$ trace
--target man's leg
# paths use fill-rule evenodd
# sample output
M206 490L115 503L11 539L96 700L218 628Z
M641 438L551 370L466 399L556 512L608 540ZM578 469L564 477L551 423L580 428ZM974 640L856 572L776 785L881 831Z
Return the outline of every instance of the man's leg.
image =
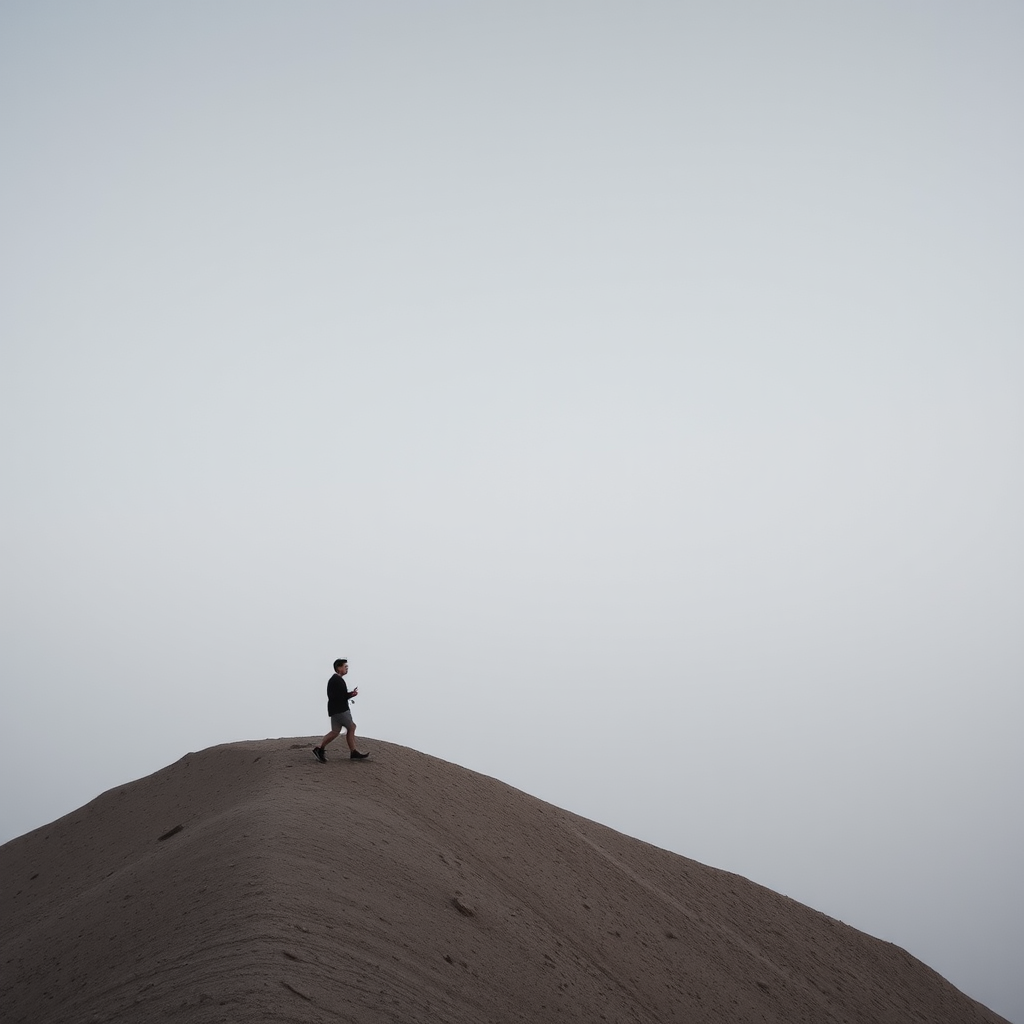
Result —
M320 745L313 748L313 753L317 761L323 763L326 761L324 752L324 748L339 735L340 730L332 727L332 730L325 735L322 740Z
M356 727L354 722L346 728L346 741L350 752L356 751L355 733Z

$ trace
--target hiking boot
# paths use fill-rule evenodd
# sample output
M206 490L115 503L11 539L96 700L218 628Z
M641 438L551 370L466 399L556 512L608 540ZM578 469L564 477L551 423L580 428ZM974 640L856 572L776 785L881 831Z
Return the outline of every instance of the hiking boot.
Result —
M326 760L325 754L322 747L317 746L313 748L313 754L316 759L321 763L325 763L327 759Z
M350 754L350 759L363 759L368 758L369 754L356 751L352 751Z

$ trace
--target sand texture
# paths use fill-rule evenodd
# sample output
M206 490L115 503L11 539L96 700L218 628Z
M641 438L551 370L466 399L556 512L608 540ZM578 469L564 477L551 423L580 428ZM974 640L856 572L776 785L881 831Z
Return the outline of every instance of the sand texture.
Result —
M371 761L351 763L340 740L324 766L314 762L311 738L235 743L192 754L148 777L111 790L73 813L0 847L0 1014L7 1024L118 1022L378 1022L480 1024L507 1022L634 1022L963 1024L1004 1021L904 951L740 877L647 845L468 770L398 745L366 739Z

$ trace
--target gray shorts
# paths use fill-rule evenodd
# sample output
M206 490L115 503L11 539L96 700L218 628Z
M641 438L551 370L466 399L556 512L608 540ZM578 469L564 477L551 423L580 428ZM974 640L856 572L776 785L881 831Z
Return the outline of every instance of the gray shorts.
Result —
M344 728L345 729L354 728L354 724L350 710L346 711L342 713L330 716L332 729L339 731Z

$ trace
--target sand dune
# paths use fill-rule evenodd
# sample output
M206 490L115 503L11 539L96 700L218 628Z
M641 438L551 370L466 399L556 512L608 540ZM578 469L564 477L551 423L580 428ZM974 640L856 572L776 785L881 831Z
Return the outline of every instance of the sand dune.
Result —
M327 765L313 761L310 738L227 744L189 755L153 775L110 791L71 814L0 847L2 1014L7 1022L257 1021L462 1022L805 1022L1003 1022L904 951L744 879L632 839L471 771L401 746L367 740L374 757L364 764L342 759L341 742Z

